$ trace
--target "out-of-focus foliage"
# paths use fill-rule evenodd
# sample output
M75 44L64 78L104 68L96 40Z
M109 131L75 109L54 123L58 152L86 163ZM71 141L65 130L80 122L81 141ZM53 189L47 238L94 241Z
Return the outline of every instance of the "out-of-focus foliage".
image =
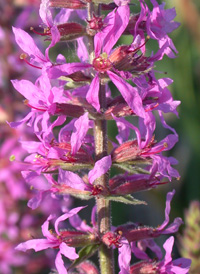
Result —
M189 208L185 213L185 228L183 232L183 235L179 238L180 248L181 255L188 258L192 259L192 262L190 270L190 274L196 274L200 272L200 202L198 201L192 201Z

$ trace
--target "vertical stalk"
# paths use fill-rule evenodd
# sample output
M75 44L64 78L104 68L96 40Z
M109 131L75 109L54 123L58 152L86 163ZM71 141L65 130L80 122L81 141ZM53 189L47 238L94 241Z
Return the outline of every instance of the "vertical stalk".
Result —
M96 161L102 158L107 155L107 120L94 120L94 128L95 150L95 155ZM103 197L96 198L97 211L97 215L98 231L100 236L109 231L110 229L111 223L110 202ZM99 250L99 259L101 274L114 274L114 268L113 253L112 249L107 247L106 245L102 244ZM100 84L99 93L99 99L101 111L102 114L106 109L106 94L105 85ZM104 174L95 181L95 184L101 185L104 189L108 187L109 178L109 174ZM88 36L89 41L88 45L88 49L90 58L90 63L92 63L94 58L94 40L93 36ZM90 20L94 11L94 3L88 3L88 19ZM100 11L100 7L98 5L97 10L99 15Z
M96 161L107 155L107 120L96 120L94 123L94 131L95 145ZM96 199L97 211L97 216L98 230L100 235L102 235L110 230L111 222L110 202L103 197L99 197ZM114 273L113 250L102 244L99 251L99 257L101 273L111 274ZM99 99L100 101L101 111L104 112L105 110L106 104L105 85L100 85ZM105 174L98 178L94 183L100 185L104 188L108 188L109 175Z

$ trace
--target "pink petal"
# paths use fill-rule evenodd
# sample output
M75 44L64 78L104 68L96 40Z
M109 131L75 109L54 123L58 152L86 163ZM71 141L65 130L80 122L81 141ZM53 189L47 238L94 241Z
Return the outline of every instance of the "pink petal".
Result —
M55 261L56 270L57 269L59 274L68 274L68 273L64 265L64 264L60 250L57 254Z
M95 180L95 179L99 178L99 177L107 172L110 168L112 164L111 156L109 155L110 156L106 156L96 162L94 168L89 172L88 177L90 183L92 184Z
M126 243L124 243L119 249L119 254L118 261L120 268L121 272L120 270L119 274L123 274L127 273L128 274L129 272L131 257L131 249L128 242Z
M49 230L49 221L53 219L54 218L56 217L54 215L50 215L41 227L42 228L42 232L45 237L51 241L57 241L57 238L52 235Z
M71 247L67 246L63 241L60 245L59 249L60 248L61 255L62 253L63 255L71 260L77 259L79 256L76 252L75 248L73 247Z
M91 64L83 63L68 63L66 64L58 65L48 69L48 75L50 79L55 79L60 77L61 76L66 76L78 71L84 70L91 67Z
M86 98L89 103L98 111L100 110L99 97L99 85L100 83L99 76L97 73L95 77L92 81L90 85L90 87L87 93Z
M71 136L71 151L72 155L76 154L80 148L86 135L89 128L89 123L88 114L86 111L86 113L78 118L74 124L74 131Z
M58 228L58 226L60 222L65 220L69 218L70 217L71 217L76 214L81 210L86 207L84 206L82 207L78 207L73 209L66 213L62 215L58 218L57 219L55 222L55 230L58 235L60 235Z
M172 260L172 259L171 255L174 242L174 238L172 235L171 237L167 239L163 245L163 249L164 248L166 252L165 259L164 258L165 264L166 264L170 263Z
M44 96L42 92L31 82L27 80L11 80L12 83L15 89L27 99L31 102L29 103L34 106L39 106L42 104L38 102L40 101L40 100L44 102L46 101Z
M40 6L39 13L41 18L44 24L45 22L46 26L51 27L53 26L53 20L51 12L49 8L49 0L42 0Z
M15 39L20 48L31 57L34 58L35 61L39 63L43 63L47 61L45 58L45 57L38 48L35 43L31 36L26 32L18 28L13 27L13 31L15 36Z
M18 245L15 249L22 251L24 251L24 252L28 250L29 249L34 249L36 252L39 251L49 248L53 248L58 246L58 241L57 243L55 242L51 242L47 239L32 239L34 240L30 240L25 242Z
M86 190L86 185L82 179L76 174L70 171L66 171L60 170L59 175L58 183L61 184L66 184L66 185L76 189L82 190Z
M141 97L139 95L137 88L133 87L129 84L126 82L120 77L114 73L110 71L107 72L107 73L112 81L119 90L122 95L127 103L134 112L140 117L145 118L145 112L143 106Z
M169 222L169 216L171 208L171 201L175 193L175 190L171 191L173 192L168 192L167 197L166 203L165 214L165 219L162 225L159 226L159 231L163 230L167 225Z
M124 6L120 6L117 10L115 14L115 19L114 24L112 28L108 33L104 40L103 52L105 52L108 54L109 54L111 50L119 39L126 28L129 22L130 11L128 5Z

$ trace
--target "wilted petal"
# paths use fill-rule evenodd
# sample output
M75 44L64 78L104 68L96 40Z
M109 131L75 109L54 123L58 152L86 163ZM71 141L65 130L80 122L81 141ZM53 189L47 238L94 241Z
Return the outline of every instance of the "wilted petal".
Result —
M169 222L169 216L171 208L171 201L175 193L175 190L171 191L173 192L168 192L167 197L165 211L165 219L162 225L160 225L158 230L160 231L164 229L167 225Z
M165 229L164 230L163 232L162 230L162 234L167 234L176 233L179 229L180 225L184 223L183 222L181 218L178 217L176 218L175 219L172 224L171 224Z

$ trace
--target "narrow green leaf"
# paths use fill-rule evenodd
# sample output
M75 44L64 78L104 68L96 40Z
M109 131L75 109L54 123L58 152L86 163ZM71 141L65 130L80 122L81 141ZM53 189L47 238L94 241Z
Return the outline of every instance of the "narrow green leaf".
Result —
M128 164L120 163L113 163L113 166L121 169L130 173L131 174L150 174L147 170L143 169L143 168Z
M144 201L139 200L134 198L134 197L129 194L130 195L120 196L115 195L111 196L108 196L105 198L111 201L119 202L127 204L138 205L142 205L140 204L146 205L148 204Z
M87 246L82 248L79 252L78 255L79 253L79 258L78 258L72 263L68 269L70 269L77 266L79 264L90 257L91 256L98 250L99 246L99 244L93 244L91 245L87 245Z

